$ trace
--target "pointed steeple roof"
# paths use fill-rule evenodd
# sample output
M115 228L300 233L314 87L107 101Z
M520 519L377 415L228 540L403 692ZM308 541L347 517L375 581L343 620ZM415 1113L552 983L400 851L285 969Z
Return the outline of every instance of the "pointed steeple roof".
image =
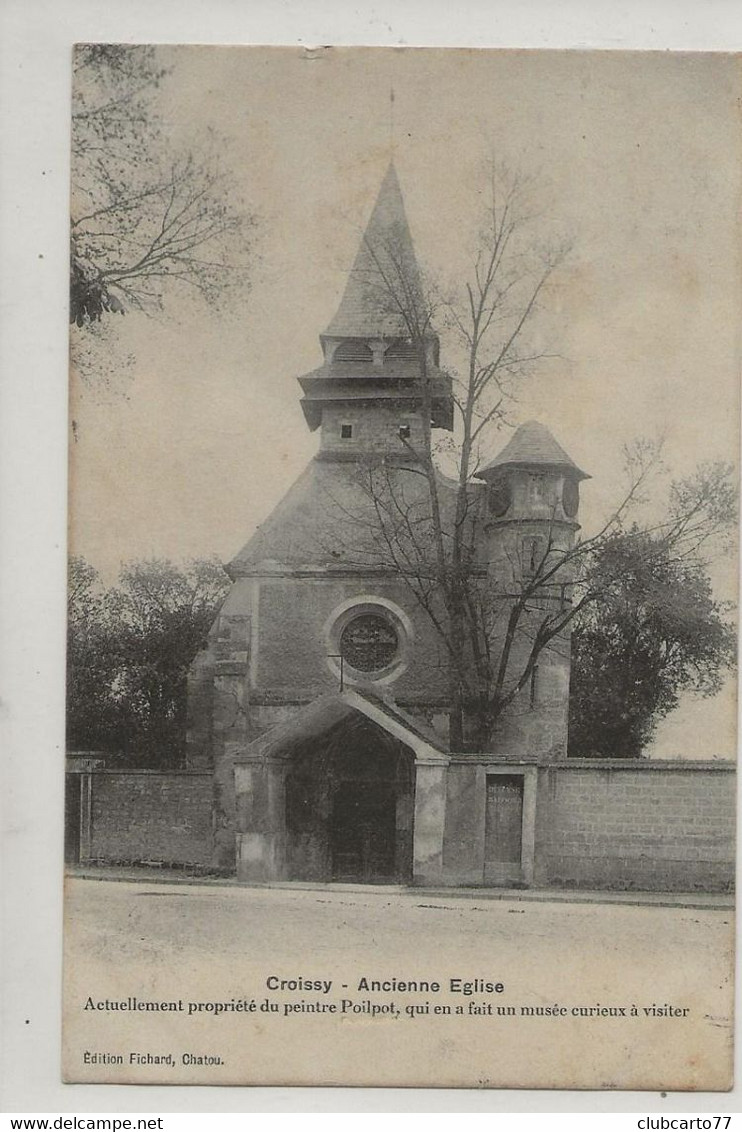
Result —
M419 343L413 343L405 317L404 301L415 300L422 294L421 280L395 167L390 163L350 273L338 311L321 338L324 359L320 367L298 378L303 392L301 405L310 430L321 426L327 409L351 405L369 412L383 406L385 410L416 411L422 408L418 351ZM433 328L424 332L432 425L449 430L453 428L452 379L439 368L439 341ZM402 310L394 300L403 297ZM379 432L379 443L386 444Z
M487 478L488 474L502 467L511 466L547 467L568 470L579 480L591 477L580 469L558 443L548 429L538 421L533 420L525 423L518 428L512 438L498 456L477 473L478 478Z
M385 176L358 251L338 310L325 332L327 338L407 337L407 331L402 317L395 307L392 294L402 279L407 287L421 291L420 275L396 169L391 161Z

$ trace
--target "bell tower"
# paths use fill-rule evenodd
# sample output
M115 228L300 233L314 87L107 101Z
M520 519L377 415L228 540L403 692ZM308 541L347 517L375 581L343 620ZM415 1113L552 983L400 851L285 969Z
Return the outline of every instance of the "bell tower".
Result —
M422 439L421 394L420 382L423 365L431 394L432 425L451 430L454 424L450 378L439 369L439 339L432 330L425 333L422 343L413 341L409 317L422 295L422 284L396 170L392 162L388 169L354 261L338 310L320 339L324 363L317 369L299 378L303 393L301 405L310 430L321 429L320 459L359 459L375 454L404 458L409 451L403 441L413 446Z

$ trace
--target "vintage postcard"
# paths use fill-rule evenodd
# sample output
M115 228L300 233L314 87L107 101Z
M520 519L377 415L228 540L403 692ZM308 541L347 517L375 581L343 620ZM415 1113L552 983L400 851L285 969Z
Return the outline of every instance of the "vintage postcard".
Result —
M74 48L72 90L70 516L63 1078L70 1083L321 1085L722 1091L732 1087L737 568L740 324L741 65L738 55L428 49L157 46L92 43Z

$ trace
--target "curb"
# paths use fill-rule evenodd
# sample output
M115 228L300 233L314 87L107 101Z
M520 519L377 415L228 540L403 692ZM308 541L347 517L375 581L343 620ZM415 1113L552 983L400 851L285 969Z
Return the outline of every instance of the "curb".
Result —
M328 884L305 882L283 882L260 884L239 883L236 877L218 876L213 877L178 875L155 872L121 872L81 867L65 871L65 878L122 883L199 887L223 887L247 891L295 891L355 894L368 896L393 895L415 899L423 897L446 901L457 900L496 901L514 903L548 903L594 905L624 905L638 907L672 907L701 910L733 911L735 906L734 894L710 893L637 892L561 889L435 888L394 885Z

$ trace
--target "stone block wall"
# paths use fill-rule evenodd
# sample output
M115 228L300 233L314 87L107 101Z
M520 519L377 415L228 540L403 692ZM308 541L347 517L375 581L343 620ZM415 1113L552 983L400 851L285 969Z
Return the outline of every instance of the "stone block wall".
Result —
M732 764L694 764L671 762L632 762L574 762L542 769L539 776L534 882L538 885L670 891L722 891L733 888L735 856L735 776Z
M554 645L543 650L531 679L501 716L496 724L492 738L494 754L513 754L535 758L566 759L570 668L570 639L559 638ZM511 666L514 672L519 673L525 668L532 638L524 638L514 644Z
M485 768L475 764L450 764L447 774L447 790L443 856L444 884L482 885L484 881L484 840L486 789L485 782Z
M502 772L523 780L522 881L535 886L654 891L727 891L733 889L735 870L735 769L732 764L647 761L558 761L546 765L522 760L498 761L481 755L455 759L448 768L446 818L443 860L445 885L485 885L486 780Z
M423 430L420 414L408 407L376 405L372 411L367 404L354 404L350 402L342 405L325 405L322 415L321 451L348 455L382 450L403 455L406 449L399 437L400 426L407 426L410 444L419 448L423 441ZM350 425L351 434L348 438L342 435L342 425Z
M213 779L211 773L143 770L96 770L83 777L80 852L80 862L131 863L153 862L158 864L209 867L213 862Z
M504 762L474 758L459 760L441 772L441 805L445 805L441 882L448 885L484 885L485 877L486 784L488 777L499 772L524 779L523 881L534 886L655 891L727 891L733 889L735 869L735 769L732 764L626 761L573 761L540 765L519 761ZM207 869L228 867L215 834L219 811L214 802L214 775L209 772L116 771L96 769L68 774L71 785L70 825L78 829L80 862L155 863ZM233 844L234 830L225 830Z

